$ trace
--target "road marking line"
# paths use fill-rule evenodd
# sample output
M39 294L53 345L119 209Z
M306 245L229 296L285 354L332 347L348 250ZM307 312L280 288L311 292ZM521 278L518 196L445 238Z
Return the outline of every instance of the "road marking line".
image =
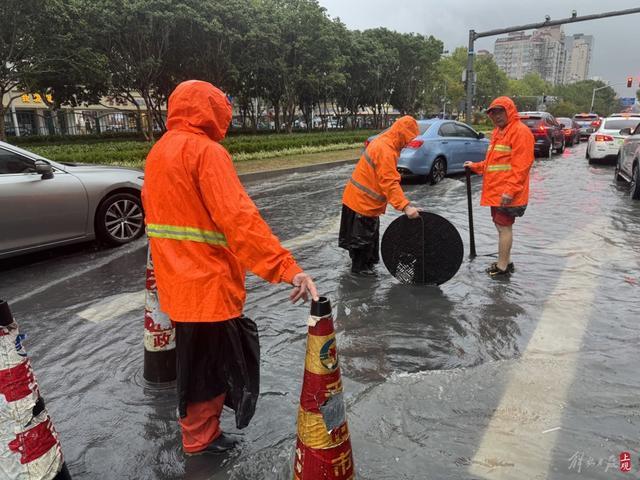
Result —
M146 247L147 243L146 240L140 239L126 246L121 247L115 252L102 259L101 260L73 273L55 280L47 283L21 296L11 299L11 304L13 305L17 303L30 298L66 281L85 274L106 265L115 260L123 256L131 253L141 248Z
M143 316L143 311L145 304L145 289L140 291L114 295L102 299L95 303L90 307L78 313L80 317L93 323L100 323L106 320L117 318L136 309L140 312L141 320Z
M564 409L577 367L582 340L587 327L599 278L595 275L586 274L581 268L585 257L597 248L602 254L599 264L603 265L611 260L611 251L594 245L594 235L607 229L606 219L601 219L584 228L580 235L556 245L553 250L564 251L571 250L574 254L570 256L554 290L543 307L541 317L522 357L508 367L505 375L508 379L501 401L487 427L479 447L469 468L469 473L484 478L498 479L507 478L537 478L548 473L560 427L551 428L542 432L546 436L540 437L540 425L562 425Z

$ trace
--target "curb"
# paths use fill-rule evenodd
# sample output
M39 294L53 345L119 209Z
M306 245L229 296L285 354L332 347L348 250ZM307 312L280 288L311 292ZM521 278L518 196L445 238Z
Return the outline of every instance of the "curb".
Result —
M354 159L326 162L295 167L271 170L240 174L238 175L242 182L248 182L262 180L293 173L301 173L318 171L327 168L339 166L357 162L357 158Z

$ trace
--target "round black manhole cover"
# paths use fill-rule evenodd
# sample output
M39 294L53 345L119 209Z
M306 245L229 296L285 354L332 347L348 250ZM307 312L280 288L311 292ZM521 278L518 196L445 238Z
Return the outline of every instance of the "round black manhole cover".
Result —
M400 216L391 223L384 233L381 244L381 252L384 264L391 274L403 283L420 284L441 284L452 278L460 268L464 255L462 239L456 228L447 220L439 215L427 212L420 212L421 218L412 220L405 215Z

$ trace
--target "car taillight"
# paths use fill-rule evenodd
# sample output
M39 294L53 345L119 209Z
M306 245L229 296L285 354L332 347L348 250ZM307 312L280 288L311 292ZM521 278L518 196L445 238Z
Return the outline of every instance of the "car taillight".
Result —
M600 126L600 121L596 120L591 122L591 126L592 126L596 128Z
M612 136L608 135L601 135L599 134L595 136L595 141L598 142L610 142L614 140L614 139Z
M573 131L570 129L564 129L564 132L566 133L570 133Z
M547 130L545 126L543 125L538 126L533 132L534 136L541 137L546 137L547 135Z
M406 148L415 149L416 149L420 148L423 144L424 142L421 140L413 140L406 145Z

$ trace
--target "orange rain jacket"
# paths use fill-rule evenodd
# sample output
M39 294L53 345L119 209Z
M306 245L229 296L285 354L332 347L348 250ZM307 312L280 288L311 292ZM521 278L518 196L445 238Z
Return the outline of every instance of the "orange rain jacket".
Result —
M515 104L509 97L503 96L494 100L489 108L499 106L505 108L508 118L508 123L504 129L494 128L486 156L484 161L472 164L470 168L477 174L484 175L481 202L481 206L501 206L501 199L504 192L513 198L509 206L527 206L529 193L529 172L534 160L534 138L529 128L520 121Z
M364 216L373 217L379 216L385 212L387 203L391 204L395 209L402 211L410 203L405 196L400 185L401 178L397 170L397 163L401 149L420 133L416 120L410 116L404 116L399 119L385 132L371 142L367 147L360 158L351 177L344 190L342 202L352 210Z
M224 138L232 116L232 108L224 93L209 83L201 81L189 81L179 84L169 98L167 131L151 150L147 158L142 196L145 210L147 229L156 275L161 308L176 322L210 322L228 320L241 315L245 299L245 269L271 282L291 282L294 276L301 271L289 251L282 247L241 185L228 152L218 142Z

